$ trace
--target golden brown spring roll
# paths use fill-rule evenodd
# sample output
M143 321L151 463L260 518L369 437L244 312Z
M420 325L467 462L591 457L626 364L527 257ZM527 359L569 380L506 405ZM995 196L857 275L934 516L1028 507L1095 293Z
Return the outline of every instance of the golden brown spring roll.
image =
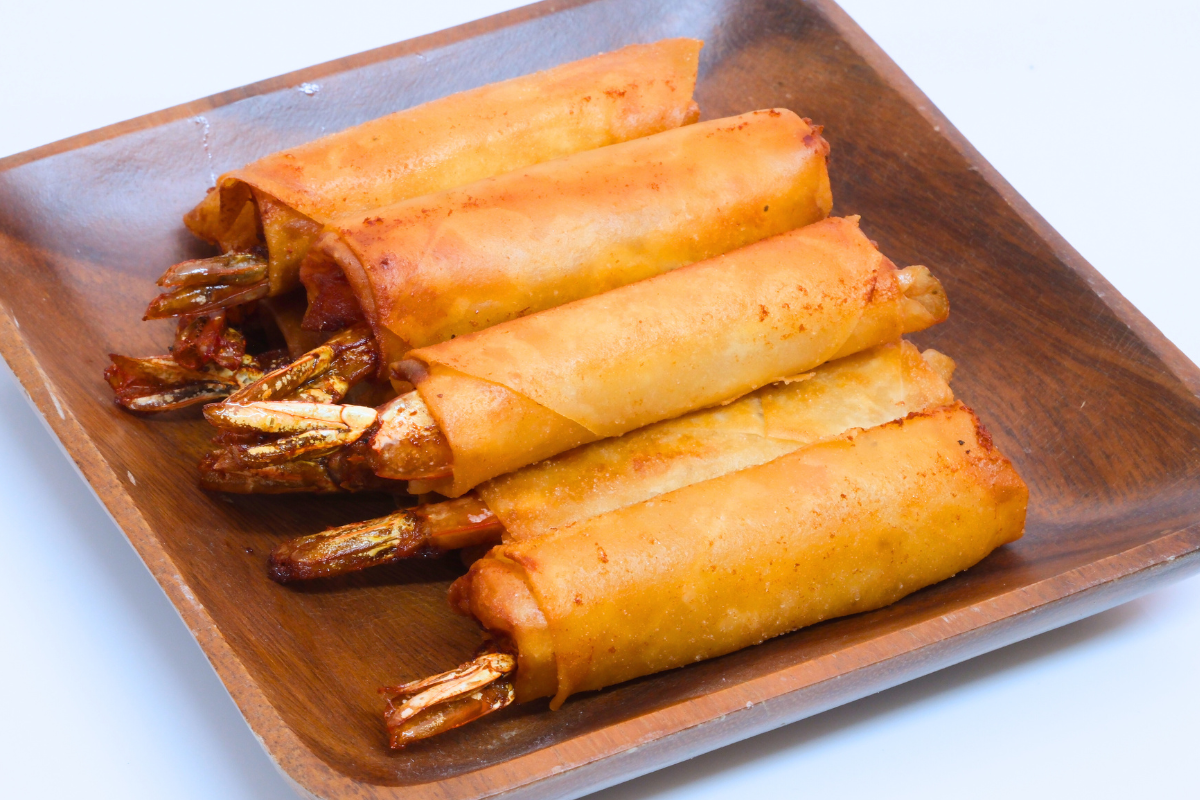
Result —
M230 251L265 245L268 251L270 293L274 296L298 285L298 266L323 225L340 216L439 191L579 151L633 139L695 121L699 112L692 98L701 43L693 39L670 39L602 54L533 74L465 91L377 119L318 140L274 154L221 176L215 188L184 220L195 234Z
M873 427L917 411L952 404L954 397L948 382L954 367L953 361L935 350L920 351L907 340L883 345L822 365L807 375L766 386L726 406L705 409L612 438L594 442L481 484L474 490L504 527L503 541L514 543L550 533L558 528L649 499L683 487L768 462L795 450L840 436L850 429Z
M453 475L428 487L454 498L484 481L592 441L621 434L701 408L729 402L760 387L937 323L949 313L942 288L923 266L897 270L859 230L857 218L833 218L778 236L711 260L441 344L413 351L398 367L414 386L451 450ZM409 477L390 473L386 462L375 467L382 477Z
M516 646L516 700L552 696L555 709L572 693L599 688L737 650L820 621L878 608L972 566L997 547L1022 536L1029 490L969 409L957 403L802 449L770 462L698 484L564 528L554 534L496 547L451 589L452 604L474 616L491 634Z
M769 385L729 405L701 410L617 437L588 444L484 483L460 499L418 505L383 517L289 540L272 552L270 575L281 582L334 576L416 556L467 548L462 557L472 560L496 543L521 541L697 483L767 462L798 449L842 435L850 429L872 427L918 411L949 404L955 399L948 383L955 366L951 359L931 349L923 353L904 340L825 364L796 379Z
M596 150L583 152L464 186L333 221L317 243L303 269L312 309L321 308L324 284L309 281L333 268L344 274L379 343L385 365L405 355L410 348L430 345L671 270L825 218L832 205L826 162L828 147L816 129L789 110L770 110L696 124ZM354 320L342 318L325 327L337 327Z

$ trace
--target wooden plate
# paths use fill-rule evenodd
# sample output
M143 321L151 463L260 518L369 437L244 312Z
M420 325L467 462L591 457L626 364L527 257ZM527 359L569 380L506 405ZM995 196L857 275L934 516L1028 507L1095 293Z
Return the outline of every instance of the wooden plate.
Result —
M1200 373L1024 202L857 27L833 3L754 0L598 0L545 3L178 107L0 161L0 351L177 608L272 758L305 793L330 798L564 797L582 794L809 715L1114 605L1200 566ZM194 469L209 432L194 418L142 421L116 411L101 376L108 351L147 355L165 350L172 326L138 321L164 266L207 252L179 222L218 174L276 149L447 93L636 42L681 35L706 39L698 97L708 118L785 105L827 126L837 213L862 213L866 230L898 264L926 263L944 280L954 306L950 322L916 338L958 359L957 391L981 416L1032 487L1027 537L959 577L876 612L824 624L727 657L572 699L559 713L533 702L395 755L385 748L377 687L442 670L468 656L478 632L446 609L445 587L461 570L455 557L410 564L301 589L285 589L266 580L263 556L283 537L386 512L387 500L357 498L220 498L197 489Z

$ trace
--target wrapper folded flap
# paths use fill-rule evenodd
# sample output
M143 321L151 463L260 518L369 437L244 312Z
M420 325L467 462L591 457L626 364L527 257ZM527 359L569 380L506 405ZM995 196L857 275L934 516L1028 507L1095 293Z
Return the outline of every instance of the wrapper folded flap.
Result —
M726 403L770 383L940 321L948 309L933 313L903 292L897 270L860 232L856 218L831 218L677 271L414 352L399 366L420 393L450 444L454 459L453 482L437 489L454 497L484 481L592 440L614 436L698 409ZM551 430L556 441L540 435Z
M869 428L921 410L951 403L954 396L947 382L954 362L932 350L923 355L911 344L903 341L884 345L824 365L797 379L769 385L729 405L697 411L616 437L585 445L481 484L475 490L504 525L506 543L548 534L564 526L655 497L679 488L767 462L805 446L839 436L853 428Z
M458 603L496 633L529 650L520 654L517 678L518 700L553 694L555 708L571 693L597 688L728 653L822 620L878 608L974 565L995 548L1022 536L1029 490L970 410L957 403L801 449L778 459L587 520L534 540L498 546L472 567Z

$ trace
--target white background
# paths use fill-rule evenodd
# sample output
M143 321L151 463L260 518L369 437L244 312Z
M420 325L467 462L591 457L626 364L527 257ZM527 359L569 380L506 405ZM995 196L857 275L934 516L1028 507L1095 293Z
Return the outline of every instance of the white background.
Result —
M1100 271L1194 360L1200 361L1197 157L1200 5L1194 2L849 0L843 5L1018 190ZM716 798L751 791L763 797L1197 797L1194 764L1200 734L1200 579L1191 579L1112 611L808 720L608 790L605 799ZM16 798L292 798L166 598L30 408L7 368L0 369L0 796ZM334 4L303 0L272 4L253 0L72 2L0 3L0 156L284 72L433 31L521 4L486 0L432 3L388 0Z

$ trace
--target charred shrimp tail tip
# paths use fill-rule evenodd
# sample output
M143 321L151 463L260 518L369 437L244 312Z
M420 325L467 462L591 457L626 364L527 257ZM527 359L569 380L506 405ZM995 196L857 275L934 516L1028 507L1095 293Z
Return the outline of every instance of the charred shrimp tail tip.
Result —
M270 557L268 565L268 575L275 583L286 584L294 581L308 579L316 576L307 573L300 564L297 564L286 557L273 552Z

